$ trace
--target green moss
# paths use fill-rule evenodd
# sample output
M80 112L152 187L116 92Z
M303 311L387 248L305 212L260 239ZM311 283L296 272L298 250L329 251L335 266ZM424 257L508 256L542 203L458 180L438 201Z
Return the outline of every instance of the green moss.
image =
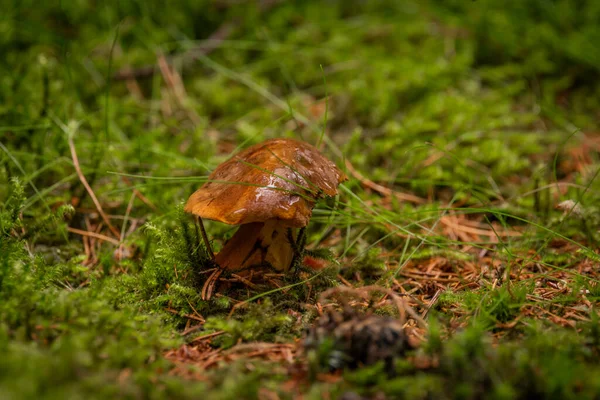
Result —
M267 298L260 304L253 304L249 305L246 312L236 318L223 318L213 317L208 319L205 325L205 330L224 331L227 333L215 342L222 347L227 348L242 341L257 341L274 342L283 341L292 337L293 321L290 316L280 312L275 308L270 300Z
M355 273L360 273L363 279L368 279L372 281L376 280L384 274L385 274L386 270L385 260L381 256L381 250L378 248L371 248L365 252L351 264L342 268L341 271L343 276L347 278L352 277Z

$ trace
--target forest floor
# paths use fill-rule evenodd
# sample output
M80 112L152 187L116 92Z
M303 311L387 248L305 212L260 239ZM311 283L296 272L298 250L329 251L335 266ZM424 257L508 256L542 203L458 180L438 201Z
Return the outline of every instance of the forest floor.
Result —
M372 399L399 398L422 399L600 399L600 232L600 56L600 2L544 1L343 1L182 2L169 7L158 1L127 0L110 5L86 1L32 4L14 0L4 4L0 21L0 399L41 398ZM338 196L317 203L307 233L306 265L294 273L214 274L193 218L182 211L184 203L214 168L238 150L273 137L295 138L318 146L350 179L340 186ZM205 220L212 246L217 252L236 227Z

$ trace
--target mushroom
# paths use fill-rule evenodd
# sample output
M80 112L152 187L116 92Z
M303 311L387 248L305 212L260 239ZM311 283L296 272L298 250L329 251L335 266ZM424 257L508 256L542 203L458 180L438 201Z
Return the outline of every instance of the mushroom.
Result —
M222 249L215 257L216 264L227 270L241 270L252 266L268 264L277 270L288 271L297 252L293 228L304 228L308 223L315 203L319 198L337 195L337 186L348 178L335 165L310 144L291 139L271 139L245 149L217 167L203 186L191 195L185 206L185 211L198 216L232 225L241 225L237 232L227 241Z

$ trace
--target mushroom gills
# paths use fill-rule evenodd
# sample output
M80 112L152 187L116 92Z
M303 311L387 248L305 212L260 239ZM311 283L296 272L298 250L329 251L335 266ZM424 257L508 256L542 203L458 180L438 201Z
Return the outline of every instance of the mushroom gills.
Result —
M225 269L235 271L246 269L252 266L269 264L275 269L279 271L288 271L294 255L294 251L288 239L287 232L289 227L281 221L277 220L268 220L265 222L254 222L241 225L237 232L226 242L222 250L215 256L215 260L219 266Z

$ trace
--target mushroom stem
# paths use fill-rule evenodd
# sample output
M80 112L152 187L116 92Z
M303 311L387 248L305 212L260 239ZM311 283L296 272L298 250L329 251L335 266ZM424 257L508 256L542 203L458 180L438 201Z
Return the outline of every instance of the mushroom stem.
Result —
M215 260L215 255L213 251L209 240L201 217L197 216L197 221L200 228L201 234L208 253L213 261Z
M289 242L286 234L288 227L280 221L276 220L269 220L263 223L258 222L241 225L237 232L229 239L221 251L216 255L215 260L220 267L229 270L241 270L252 266L269 264L274 268L281 271L287 271L292 261L294 253L292 246Z

